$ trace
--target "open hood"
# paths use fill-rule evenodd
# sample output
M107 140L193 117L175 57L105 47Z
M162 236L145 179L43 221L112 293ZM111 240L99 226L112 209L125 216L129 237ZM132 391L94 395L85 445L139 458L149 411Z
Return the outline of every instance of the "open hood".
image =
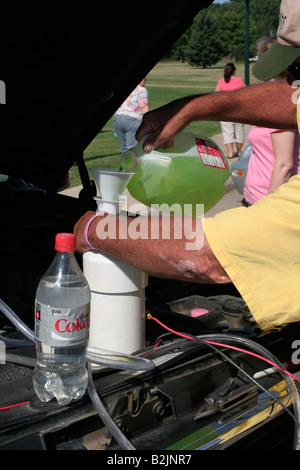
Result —
M0 173L22 178L44 189L50 190L56 188L75 161L81 158L84 150L138 83L154 66L191 24L198 11L209 6L213 0L175 0L153 1L145 4L133 0L108 2L89 0L79 4L59 0L31 0L24 2L5 2L1 7L1 26L0 79L6 86L6 105L1 108Z

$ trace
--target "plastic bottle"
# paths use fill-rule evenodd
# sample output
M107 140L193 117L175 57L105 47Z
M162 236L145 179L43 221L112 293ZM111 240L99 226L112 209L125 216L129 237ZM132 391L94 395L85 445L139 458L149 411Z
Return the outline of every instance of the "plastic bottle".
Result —
M135 173L128 185L128 190L132 197L148 206L161 205L160 210L167 212L173 212L178 215L197 215L197 205L204 204L204 213L212 208L222 197L225 192L225 183L230 174L228 162L218 145L206 136L184 132L175 137L174 144L171 148L161 149L146 154L143 149L143 143L147 136L141 140L138 146L125 152L121 156L120 171L131 171ZM176 211L176 206L180 209Z
M68 233L60 233L55 236L55 246L56 254L52 263L40 281L36 292L35 309L35 331L37 355L37 361L33 376L33 383L35 391L41 401L47 402L56 397L59 404L64 405L73 400L78 399L84 394L87 387L88 377L85 361L85 356L88 340L90 301L90 291L89 286L77 262L74 254L75 244L75 235Z

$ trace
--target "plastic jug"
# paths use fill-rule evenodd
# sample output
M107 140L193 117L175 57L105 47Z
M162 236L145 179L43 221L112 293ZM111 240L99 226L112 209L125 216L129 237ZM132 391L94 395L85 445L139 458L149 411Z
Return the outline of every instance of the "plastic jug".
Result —
M136 147L125 152L121 156L120 171L130 171L135 172L128 185L128 190L132 197L148 206L159 205L159 210L177 215L198 215L197 205L204 204L204 212L208 211L221 199L225 192L225 183L229 176L230 172L228 163L220 148L208 137L187 132L183 132L174 138L174 144L171 148L161 149L146 154L143 149L144 137Z

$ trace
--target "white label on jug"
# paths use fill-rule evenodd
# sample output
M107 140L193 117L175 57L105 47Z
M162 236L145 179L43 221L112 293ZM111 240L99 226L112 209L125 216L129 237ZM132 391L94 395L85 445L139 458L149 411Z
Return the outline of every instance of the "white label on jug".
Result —
M218 147L211 141L199 138L195 138L198 153L204 165L218 168L222 169L226 169L226 164L222 154Z
M35 335L37 340L54 347L77 346L85 343L88 339L89 323L89 304L74 308L54 308L48 305L36 302L35 315Z

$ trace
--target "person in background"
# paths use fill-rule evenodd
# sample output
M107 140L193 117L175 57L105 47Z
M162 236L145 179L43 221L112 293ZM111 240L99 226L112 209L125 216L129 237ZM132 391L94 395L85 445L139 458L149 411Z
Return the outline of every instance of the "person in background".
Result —
M227 150L227 158L231 158L239 156L241 153L244 141L245 141L244 132L244 124L240 123L220 121L222 131L224 144ZM232 63L228 63L224 69L224 77L218 81L215 91L231 91L242 88L246 86L242 78L235 76L236 66ZM237 153L234 153L234 144L236 145Z
M300 169L300 134L295 130L286 130L254 126L250 131L248 135L248 140L253 150L250 159L245 183L243 204L247 206L251 205L264 196L274 192L281 185L287 182L290 177L298 173ZM276 40L276 35L263 36L257 43L257 52L259 59ZM273 82L279 82L286 83L289 71L285 70L270 81Z
M127 98L116 112L113 120L114 126L114 130L118 137L120 142L121 151L122 153L131 148L135 147L138 143L135 137L137 131L141 123L144 114L149 111L149 102L147 89L145 87L146 78L144 78L131 94Z

